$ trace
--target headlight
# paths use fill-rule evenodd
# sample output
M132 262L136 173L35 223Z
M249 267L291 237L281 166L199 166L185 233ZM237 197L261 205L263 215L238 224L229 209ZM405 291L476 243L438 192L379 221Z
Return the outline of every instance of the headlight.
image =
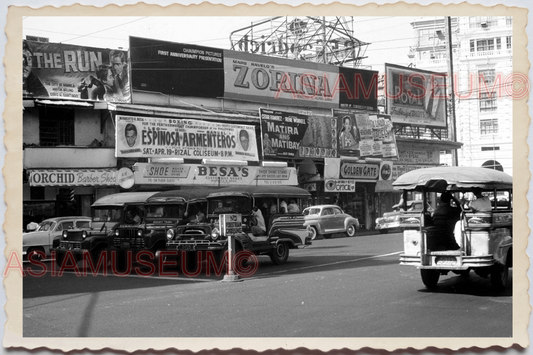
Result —
M168 240L171 240L174 236L174 230L172 229L168 229L166 235Z
M64 237L66 239L68 234L66 230L62 232L63 239Z
M143 232L140 228L137 232L137 236L140 237L144 236L143 235Z
M86 239L88 235L87 232L88 231L82 231L82 238L85 239Z
M211 237L213 240L217 240L220 236L220 233L218 229L216 228L215 228L212 230Z
M115 236L119 237L117 236L119 236L119 231L117 228L114 232Z

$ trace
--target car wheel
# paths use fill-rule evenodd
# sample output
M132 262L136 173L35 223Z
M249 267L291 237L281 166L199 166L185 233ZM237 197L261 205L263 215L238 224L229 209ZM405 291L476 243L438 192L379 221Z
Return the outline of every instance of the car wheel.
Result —
M425 269L421 269L421 274L422 280L425 286L429 289L434 289L436 286L438 282L440 276L439 272L435 270Z
M316 227L312 226L310 227L309 228L309 235L311 238L311 240L315 240L318 236L318 233Z
M508 286L509 280L509 266L505 265L497 263L498 264L493 265L491 272L491 281L492 285L495 290L500 291L504 290Z
M270 257L273 263L279 265L286 263L287 260L289 256L289 247L287 243L281 242L276 245L274 250L270 253Z
M356 226L352 224L348 226L346 233L348 237L354 237L356 234Z

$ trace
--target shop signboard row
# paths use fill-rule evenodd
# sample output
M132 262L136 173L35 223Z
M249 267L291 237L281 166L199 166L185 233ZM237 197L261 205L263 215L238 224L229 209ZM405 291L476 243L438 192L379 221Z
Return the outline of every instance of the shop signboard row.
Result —
M131 97L128 67L128 52L121 50L111 50L107 49L58 43L24 40L23 45L23 98L45 98L90 100L129 103Z
M332 116L313 115L266 109L260 109L261 129L262 153L264 158L329 158L341 156L363 158L385 158L389 159L398 157L396 141L390 116L362 111L344 110L332 110Z
M263 186L268 185L298 185L298 180L296 168L290 167L274 167L215 165L191 164L167 164L145 163L136 163L134 168L135 172L134 178L136 184L180 185L228 186L229 185L259 185Z
M40 186L113 186L118 185L127 188L132 187L133 177L133 172L128 168L122 168L118 170L116 169L35 169L29 170L29 175L28 179L29 185L33 187Z

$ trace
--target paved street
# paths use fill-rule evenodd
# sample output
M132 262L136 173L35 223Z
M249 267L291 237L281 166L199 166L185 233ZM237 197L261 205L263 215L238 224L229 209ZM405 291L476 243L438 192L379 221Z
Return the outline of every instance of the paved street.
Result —
M259 257L259 268L257 273L241 282L220 282L222 277L201 275L196 278L170 276L145 278L135 275L124 277L109 276L81 277L68 273L60 277L47 275L40 278L28 277L24 278L23 329L25 337L196 337L200 336L219 337L510 337L512 333L512 299L511 290L498 294L491 290L490 280L480 278L472 272L468 278L452 274L442 277L436 291L426 291L417 269L398 265L398 256L402 246L401 234L375 235L352 237L337 237L327 240L316 240L311 247L303 250L292 250L287 265L273 265L268 257Z

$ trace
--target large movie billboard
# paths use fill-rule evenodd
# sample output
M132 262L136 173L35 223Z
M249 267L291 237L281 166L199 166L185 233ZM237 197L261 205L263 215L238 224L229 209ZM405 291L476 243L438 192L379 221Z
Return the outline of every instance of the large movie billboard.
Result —
M390 114L394 123L441 128L447 127L446 113L447 111L446 74L404 67L390 64L386 64L385 68L386 74L386 90L385 94L387 102L387 113Z
M170 95L215 98L224 98L247 101L288 105L304 105L308 107L336 108L343 107L377 111L377 72L304 61L293 60L201 46L134 37L130 37L130 48L132 67L132 88L138 90L156 92Z
M223 96L224 75L223 60L223 51L219 49L194 45L176 43L158 40L130 37L130 49L132 61L132 87L136 90L156 92L171 95L215 98Z
M368 157L391 158L398 156L398 151L392 123L390 116L387 115L347 110L333 110L333 115L337 121L337 145L340 156L351 157L359 157L363 158Z
M46 43L23 40L23 97L28 98L54 98L65 99L98 100L113 102L130 102L131 95L128 68L128 55L126 51L97 48L57 43Z
M173 119L163 118L116 115L116 157L173 158L259 161L254 127L249 125L242 125L223 123L218 123L189 119Z
M334 127L332 124L332 117L307 115L303 114L284 111L265 109L260 109L262 153L264 159L273 158L323 158L336 156L336 145L333 138Z

